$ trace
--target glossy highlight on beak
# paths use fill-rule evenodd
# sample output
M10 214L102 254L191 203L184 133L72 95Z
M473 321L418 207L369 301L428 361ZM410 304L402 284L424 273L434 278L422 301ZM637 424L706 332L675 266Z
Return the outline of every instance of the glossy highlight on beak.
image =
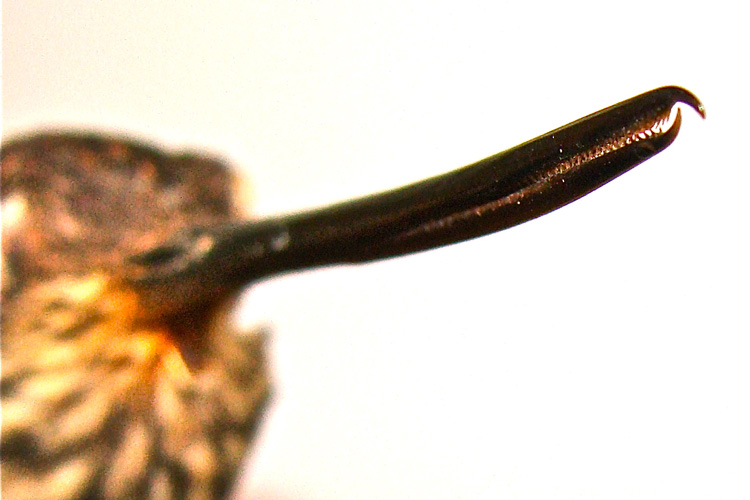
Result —
M397 189L308 212L244 223L192 229L157 247L129 258L125 276L143 297L168 310L194 305L218 293L232 291L243 285L275 274L307 268L337 264L365 262L403 255L463 241L515 226L555 210L589 193L665 149L675 140L681 124L680 110L672 111L679 102L688 105L705 118L705 108L693 94L681 88L670 86L652 90L589 115L520 145L460 169ZM174 297L175 304L164 304L163 297Z

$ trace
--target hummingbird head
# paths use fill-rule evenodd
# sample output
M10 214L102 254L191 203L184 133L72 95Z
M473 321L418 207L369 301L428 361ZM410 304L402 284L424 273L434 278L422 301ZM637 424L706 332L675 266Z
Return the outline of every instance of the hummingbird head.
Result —
M10 142L2 148L3 240L2 390L2 494L8 498L193 498L222 498L236 475L259 421L269 392L265 356L266 335L262 331L240 332L231 319L231 290L204 294L198 304L177 295L191 287L161 289L161 298L151 292L148 301L122 277L127 256L148 251L189 228L225 223L241 217L234 195L236 179L221 160L192 154L169 155L128 140L73 134L45 134Z

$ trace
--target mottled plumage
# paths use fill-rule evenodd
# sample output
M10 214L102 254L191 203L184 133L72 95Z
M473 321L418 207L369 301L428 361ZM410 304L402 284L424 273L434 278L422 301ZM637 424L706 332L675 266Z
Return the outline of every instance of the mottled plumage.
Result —
M227 316L232 297L218 296L210 303L168 317L144 308L137 294L119 277L122 258L194 225L230 221L239 214L231 197L233 178L222 162L192 155L170 156L127 142L72 135L45 135L11 143L2 149L2 190L4 209L2 349L2 497L10 499L223 499L248 448L268 394L263 332L238 333Z

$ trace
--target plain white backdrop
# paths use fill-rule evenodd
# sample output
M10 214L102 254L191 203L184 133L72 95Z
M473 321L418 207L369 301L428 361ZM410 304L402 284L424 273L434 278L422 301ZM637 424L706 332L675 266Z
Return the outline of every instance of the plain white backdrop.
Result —
M750 360L748 201L747 17L723 2L489 2L485 3L393 2L124 2L8 0L3 2L3 137L48 127L122 132L171 148L188 147L222 154L252 180L254 213L262 215L304 209L390 188L463 166L638 93L669 83L687 87L705 102L708 120L686 109L681 135L667 151L584 199L531 223L465 244L373 265L313 271L274 279L254 286L244 298L239 320L271 325L276 394L235 496L262 500L750 498Z

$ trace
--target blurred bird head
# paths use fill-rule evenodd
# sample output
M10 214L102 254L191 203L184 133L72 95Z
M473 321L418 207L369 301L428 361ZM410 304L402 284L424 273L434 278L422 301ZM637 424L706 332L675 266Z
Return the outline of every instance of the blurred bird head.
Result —
M234 289L223 289L187 299L187 290L174 287L149 294L149 301L124 278L126 257L150 249L188 228L226 223L241 217L234 195L238 182L221 160L193 154L166 154L137 143L98 136L52 134L24 138L2 146L3 241L2 334L2 497L32 499L221 498L227 491L246 452L268 396L264 332L237 332L229 315Z

